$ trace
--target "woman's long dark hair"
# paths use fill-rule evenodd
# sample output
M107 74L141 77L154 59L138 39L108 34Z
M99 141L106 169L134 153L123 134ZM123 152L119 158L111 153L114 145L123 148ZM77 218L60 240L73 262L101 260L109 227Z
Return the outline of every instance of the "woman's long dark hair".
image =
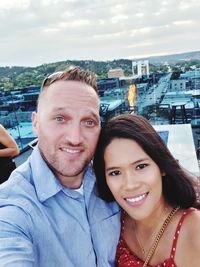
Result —
M114 198L106 183L105 172L104 153L105 149L111 142L114 138L124 138L136 141L141 147L143 149L165 174L165 175L162 179L163 194L166 201L173 206L179 206L182 208L195 207L199 207L197 200L197 196L194 185L195 181L194 177L187 172L181 167L176 159L172 155L160 136L151 125L144 117L133 114L123 114L125 115L120 115L112 119L103 126L101 131L99 140L93 162L94 169L97 179L97 186L100 197L109 202L114 200Z

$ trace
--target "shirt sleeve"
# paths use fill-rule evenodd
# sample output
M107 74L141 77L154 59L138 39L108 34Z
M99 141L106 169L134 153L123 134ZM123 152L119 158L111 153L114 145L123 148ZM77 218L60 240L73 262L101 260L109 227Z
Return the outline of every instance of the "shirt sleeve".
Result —
M7 206L0 208L0 267L34 267L34 259L33 244L31 239L30 230L30 225L29 223L30 219L24 211L18 207L12 206Z

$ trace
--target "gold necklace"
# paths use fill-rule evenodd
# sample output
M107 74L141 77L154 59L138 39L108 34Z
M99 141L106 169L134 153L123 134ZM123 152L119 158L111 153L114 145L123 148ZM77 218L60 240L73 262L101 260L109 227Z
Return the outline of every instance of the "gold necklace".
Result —
M136 231L135 226L134 227L134 231L137 242L142 253L145 259L147 253L147 249L142 245L140 241L141 239L138 235ZM152 232L152 235L151 233L147 241L147 242L151 240L152 238L153 235L154 237L156 232L157 234L157 229L161 229L158 227Z
M134 226L133 228L136 239L140 249L144 257L145 258L148 251L144 248L146 247L143 247L140 241L141 240L138 235L136 229L136 225L134 221ZM158 228L159 230L160 228L162 224L161 225L162 221L155 230L154 228L154 230L150 235L147 241L149 241L153 238L151 237L156 235L155 234L158 232ZM163 211L163 215L164 217L164 213ZM152 241L151 244L153 243Z
M166 228L174 215L179 209L181 207L174 207L169 214L162 225L160 229L156 235L154 239L153 245L151 247L144 262L143 267L146 267L148 263L153 255L162 236ZM142 252L143 255L146 256L146 254L145 250L141 244L137 236L138 235L135 235L138 243Z

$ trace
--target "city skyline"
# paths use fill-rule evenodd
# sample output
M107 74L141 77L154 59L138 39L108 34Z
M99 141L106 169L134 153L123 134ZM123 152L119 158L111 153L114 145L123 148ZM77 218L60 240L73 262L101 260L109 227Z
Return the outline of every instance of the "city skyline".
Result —
M103 61L123 58L132 59L142 58L151 56L166 55L196 51L200 50L200 37L198 33L200 22L199 14L200 2L195 0L188 1L182 0L173 1L143 0L140 1L126 0L122 2L118 0L106 0L102 1L98 0L91 1L85 0L14 0L7 1L1 0L0 4L1 40L0 46L1 52L0 66L37 66L46 63L68 60L92 60Z

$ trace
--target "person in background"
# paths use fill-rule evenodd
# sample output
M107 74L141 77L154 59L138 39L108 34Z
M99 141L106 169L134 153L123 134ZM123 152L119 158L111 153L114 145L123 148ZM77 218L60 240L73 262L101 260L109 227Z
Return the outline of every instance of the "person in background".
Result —
M38 138L38 143L29 159L15 170L7 181L0 186L0 266L19 267L105 267L115 266L115 254L120 232L120 209L116 203L107 203L98 197L95 186L95 178L91 163L94 154L100 131L100 119L99 115L100 101L98 96L95 75L78 67L74 67L65 71L54 73L47 77L42 84L37 107L37 112L33 112L32 117L33 128Z
M12 159L13 157L18 155L20 151L18 146L14 139L12 137L3 126L3 125L0 124L0 183L2 183L7 180L13 170L16 168L15 163Z
M146 267L144 266L165 267L200 267L200 215L197 182L180 166L178 162L171 154L161 138L148 121L142 116L131 114L127 114L116 117L107 123L102 129L94 158L94 169L96 174L98 190L101 198L111 203L115 199L123 210L121 220L122 220L121 233L116 255L116 266L121 267Z

